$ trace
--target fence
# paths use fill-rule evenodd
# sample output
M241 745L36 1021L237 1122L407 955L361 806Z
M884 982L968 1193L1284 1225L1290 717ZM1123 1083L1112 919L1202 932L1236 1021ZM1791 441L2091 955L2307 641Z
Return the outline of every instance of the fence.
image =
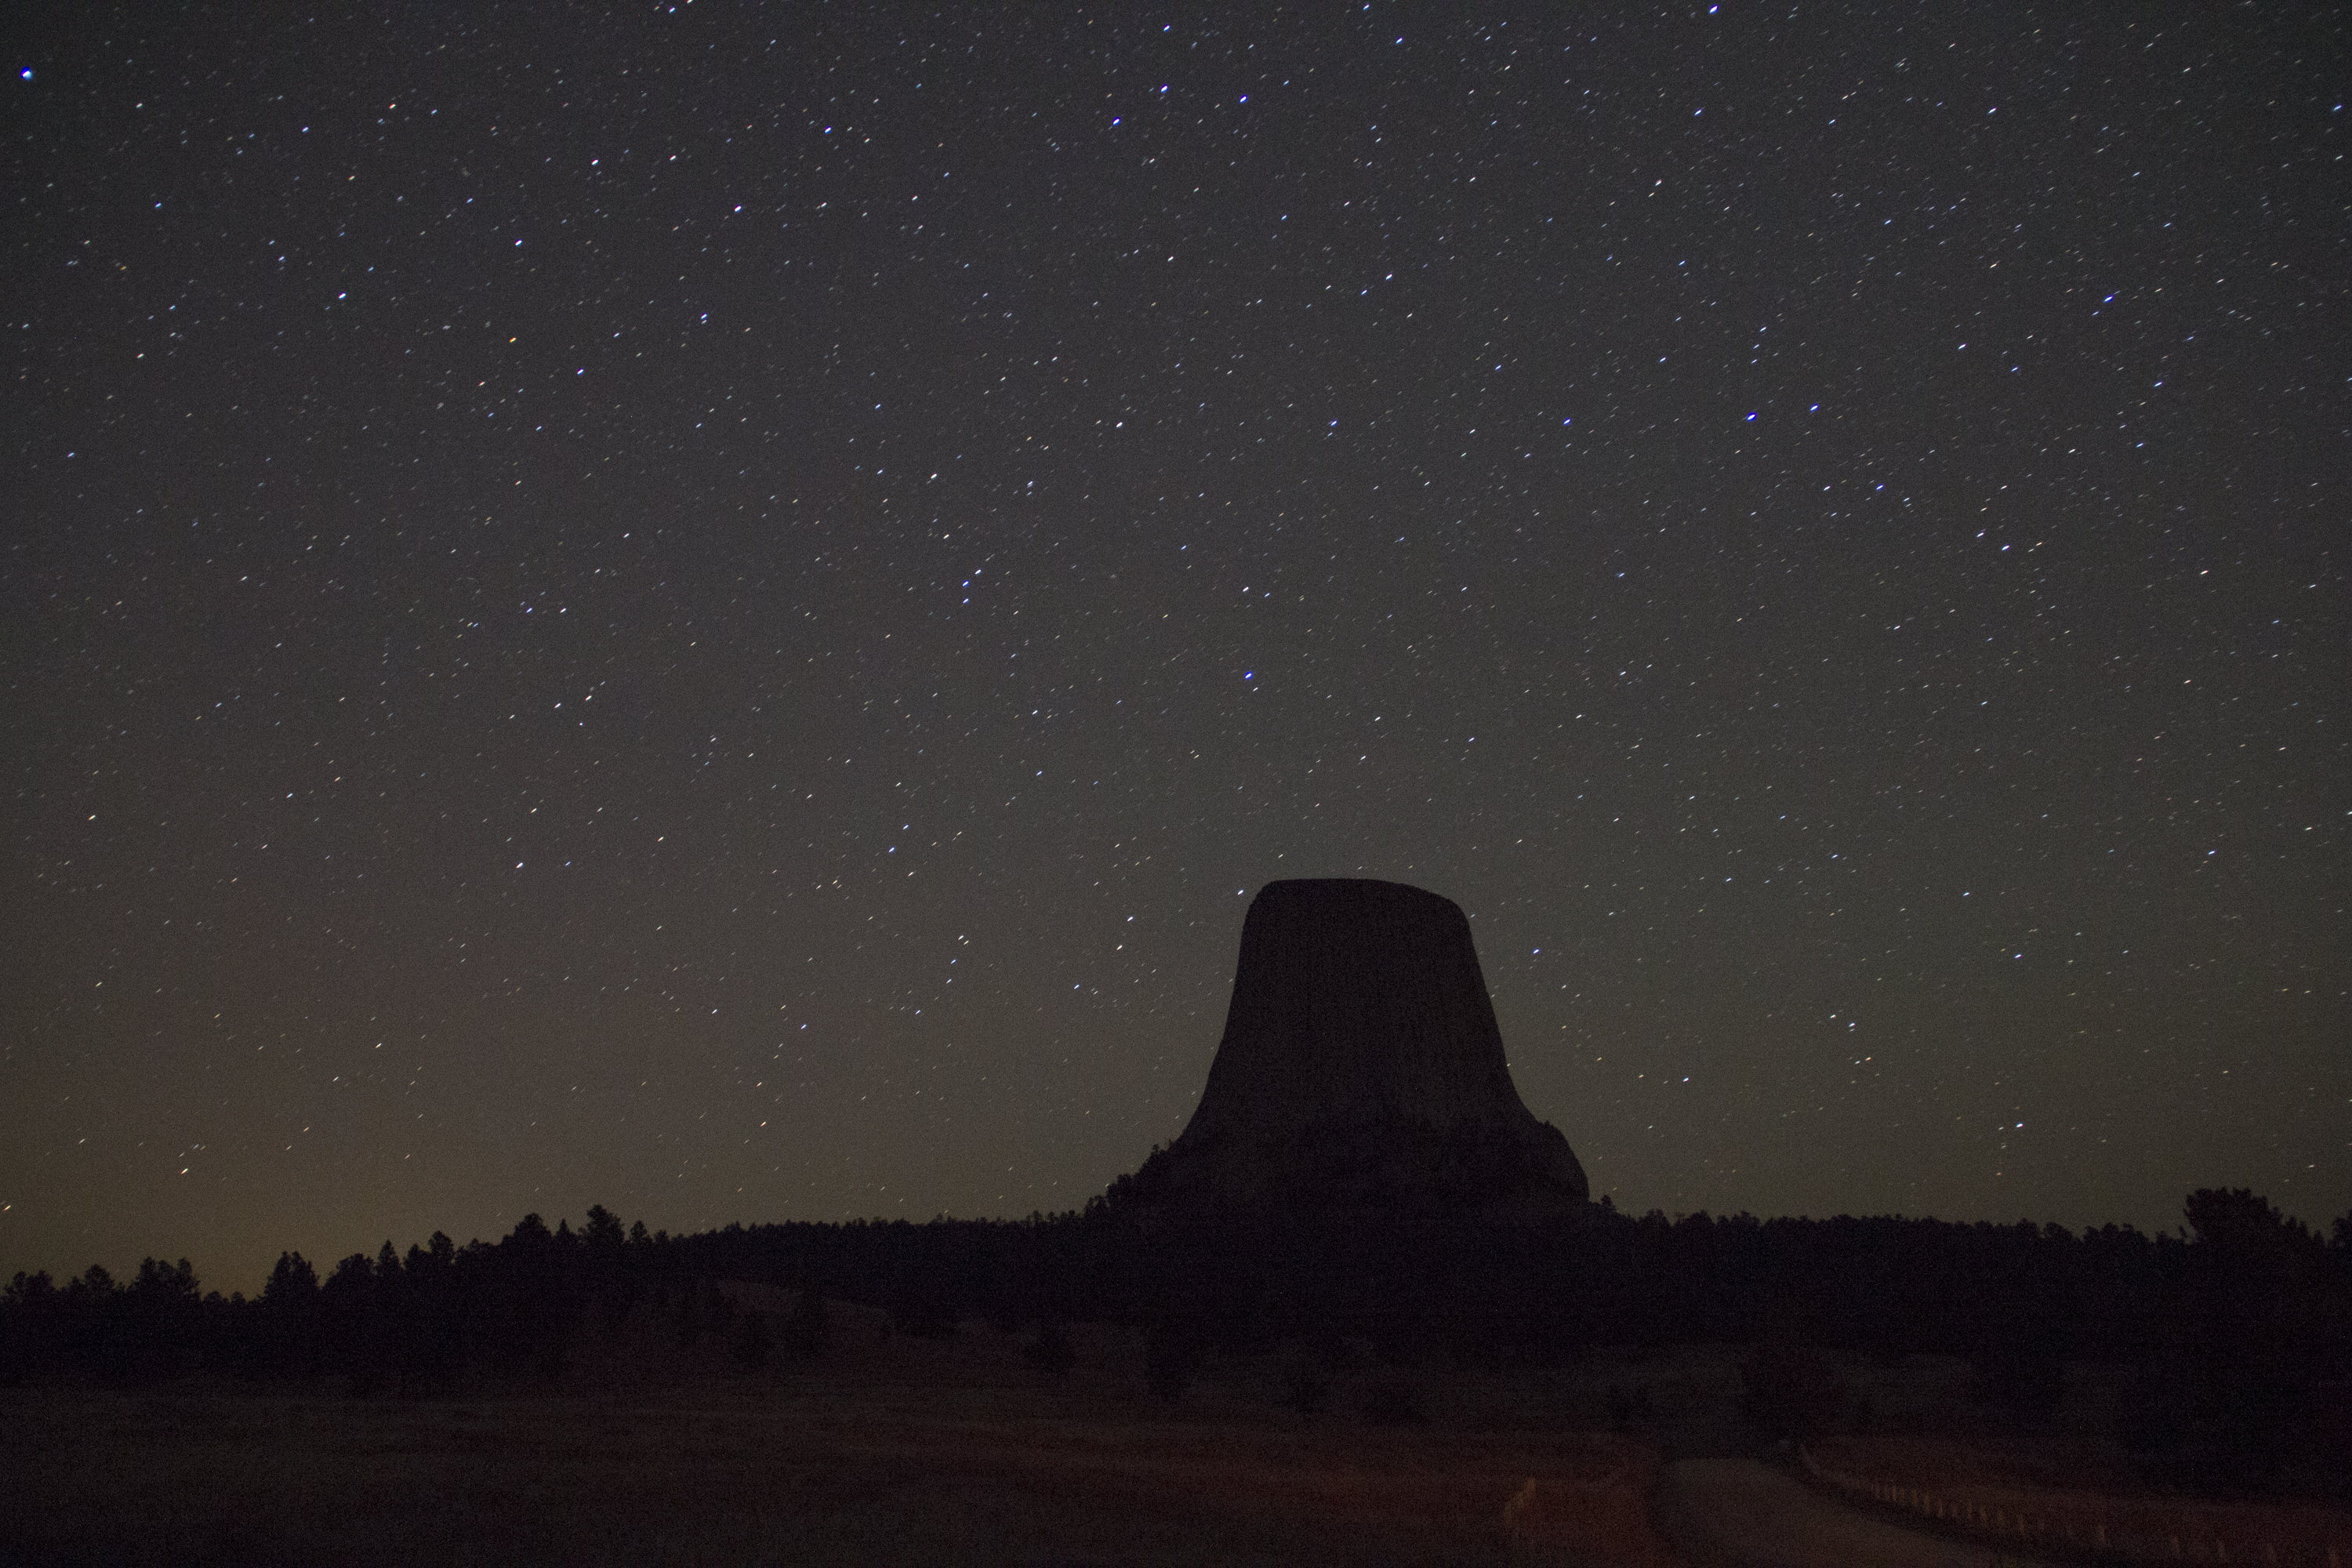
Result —
M2301 1505L2234 1504L1986 1486L1938 1489L1854 1475L1822 1464L1809 1448L1799 1448L1799 1458L1809 1479L1848 1498L1910 1515L1970 1539L2104 1563L2262 1564L2266 1568L2346 1568L2352 1563L2352 1517L2340 1510Z

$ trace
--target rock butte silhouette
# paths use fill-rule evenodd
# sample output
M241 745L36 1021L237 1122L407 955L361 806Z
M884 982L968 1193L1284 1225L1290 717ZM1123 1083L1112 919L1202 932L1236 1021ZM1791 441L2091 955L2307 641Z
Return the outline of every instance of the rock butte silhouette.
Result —
M1369 879L1300 879L1267 883L1247 910L1226 1026L1198 1106L1183 1133L1110 1189L1113 1208L1160 1215L1404 1214L1516 1220L1556 1219L1587 1210L1588 1179L1561 1133L1527 1110L1514 1086L1466 918L1452 900L1412 886Z

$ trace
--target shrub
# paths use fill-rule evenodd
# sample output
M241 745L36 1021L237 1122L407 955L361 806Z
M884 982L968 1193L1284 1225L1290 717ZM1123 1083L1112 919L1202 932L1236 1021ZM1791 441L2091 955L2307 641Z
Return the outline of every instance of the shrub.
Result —
M785 1353L795 1360L809 1361L822 1357L832 1336L830 1317L822 1297L814 1289L803 1289L783 1326L782 1338Z
M1417 1391L1403 1380L1389 1379L1374 1384L1367 1393L1362 1408L1363 1417L1371 1424L1392 1426L1423 1424L1426 1418L1421 1408Z
M1057 1323L1049 1321L1041 1324L1033 1339L1023 1350L1024 1360L1054 1382L1066 1378L1075 1364L1077 1356L1066 1331Z
M1171 1403L1181 1397L1195 1378L1202 1359L1200 1342L1191 1331L1163 1324L1152 1329L1146 1344L1146 1383L1154 1395Z
M1295 1360L1285 1368L1283 1381L1283 1404L1303 1415L1314 1415L1324 1407L1329 1394L1329 1382L1313 1364L1304 1360Z

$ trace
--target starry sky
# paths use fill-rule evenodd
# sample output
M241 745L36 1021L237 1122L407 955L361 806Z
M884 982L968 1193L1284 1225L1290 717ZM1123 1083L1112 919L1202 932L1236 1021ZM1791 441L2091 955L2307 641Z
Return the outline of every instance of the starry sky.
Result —
M281 1247L320 1257L607 1207L669 1230L793 1218L1024 1215L1075 1207L1185 1125L1217 1042L1247 897L1275 878L1364 874L1430 887L1469 912L1518 1086L1621 1208L2174 1224L2192 1186L2248 1185L2315 1222L2352 1208L2346 526L2352 435L2347 22L2328 6L1010 7L702 5L17 14L7 24L7 395L0 528L0 1272L188 1255L208 1285L253 1289Z

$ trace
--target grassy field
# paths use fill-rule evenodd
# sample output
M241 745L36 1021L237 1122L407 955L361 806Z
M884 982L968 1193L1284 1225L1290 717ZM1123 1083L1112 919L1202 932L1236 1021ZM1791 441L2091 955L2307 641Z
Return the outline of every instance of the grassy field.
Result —
M186 1386L156 1393L0 1391L0 1560L28 1563L1038 1563L1663 1562L1646 1532L1644 1444L1579 1431L1557 1418L1574 1395L1500 1378L1483 1398L1472 1380L1338 1365L1317 1414L1285 1407L1276 1365L1214 1367L1178 1401L1153 1398L1142 1385L1140 1341L1117 1331L1074 1328L1077 1363L1055 1379L1025 1362L1020 1337L970 1324L941 1341L887 1334L877 1315L836 1307L833 1343L820 1363L742 1367L722 1337L685 1348L649 1323L586 1340L561 1384L543 1392L478 1388L431 1401Z
M1158 1418L1104 1411L1058 1394L952 1391L915 1400L879 1393L685 1391L674 1396L521 1397L430 1403L240 1394L148 1395L16 1392L0 1398L0 1470L6 1494L0 1550L26 1562L685 1563L709 1562L1494 1562L1506 1555L1505 1508L1536 1477L1552 1485L1600 1479L1621 1461L1607 1441L1568 1435L1476 1434L1331 1422Z
M1912 1530L1898 1510L1864 1497L1857 1509L1799 1482L1740 1413L1738 1350L1597 1351L1568 1366L1395 1366L1344 1344L1206 1360L1179 1398L1151 1393L1139 1333L1074 1324L1071 1365L1051 1373L1024 1352L1030 1337L969 1321L938 1339L890 1332L883 1314L836 1303L821 1358L745 1360L745 1313L781 1322L792 1299L753 1287L730 1287L730 1305L684 1343L675 1311L643 1304L624 1321L591 1323L552 1384L472 1384L431 1399L192 1384L152 1392L0 1390L0 1563L1549 1563L1618 1565L1960 1563L1986 1559ZM1815 1450L1857 1475L2015 1510L2029 1489L2106 1483L2113 1391L2079 1368L2063 1407L2028 1431L1971 1403L1962 1363L1919 1357L1900 1364L1843 1363L1844 1429ZM2180 1520L2208 1526L2252 1505L2173 1503ZM2246 1534L2278 1543L2294 1556L2307 1532Z

